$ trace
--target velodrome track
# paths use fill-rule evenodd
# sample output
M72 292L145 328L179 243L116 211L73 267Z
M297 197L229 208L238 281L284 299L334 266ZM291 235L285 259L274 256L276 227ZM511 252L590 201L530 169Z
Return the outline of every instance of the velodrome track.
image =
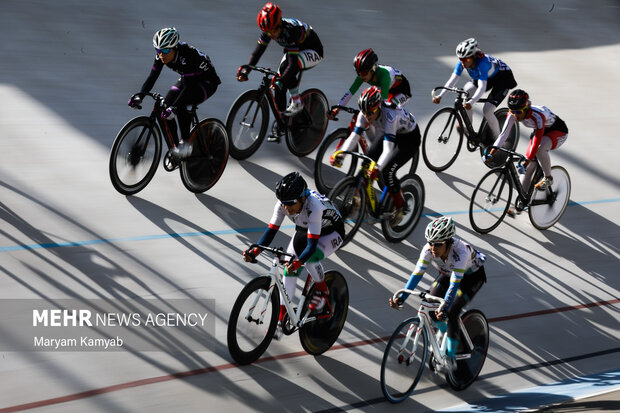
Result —
M109 149L120 126L139 113L126 107L126 101L144 81L152 61L151 35L162 26L177 26L183 39L209 53L223 81L215 96L200 107L200 117L214 116L223 120L236 95L258 83L258 74L242 85L233 79L238 65L246 62L258 35L254 17L263 2L223 0L160 2L3 0L0 20L4 35L2 41L0 139L0 301L17 298L52 302L62 298L103 299L215 299L215 335L202 352L179 353L185 343L156 336L150 337L160 351L54 352L7 351L6 343L15 344L19 327L3 321L0 366L0 412L281 411L434 411L520 391L519 404L535 403L527 390L553 394L552 384L567 381L592 383L592 392L612 390L618 383L602 373L620 371L619 319L620 189L617 101L620 58L620 4L610 0L581 1L461 2L282 1L284 15L307 21L317 30L325 47L325 62L303 76L303 87L320 87L334 104L353 80L352 58L361 48L374 47L382 61L401 69L413 83L414 96L408 106L424 128L437 106L430 103L430 90L446 81L455 62L454 49L459 41L475 35L484 51L506 60L535 103L546 105L568 122L569 140L551 155L553 163L565 166L572 178L571 203L560 223L543 233L533 228L526 214L505 221L492 234L481 236L471 229L467 214L470 193L486 169L477 155L463 151L455 165L442 174L431 173L422 163L418 171L426 187L425 215L409 239L398 245L386 244L378 227L366 227L327 264L345 273L350 289L350 315L335 348L317 358L304 354L296 335L273 342L264 358L250 367L234 366L226 348L226 324L233 302L244 284L268 267L266 259L254 266L243 263L240 252L260 236L274 204L273 186L282 174L299 169L311 182L314 153L307 159L294 158L283 145L266 143L249 161L230 161L220 182L206 194L194 195L184 189L177 173L166 173L160 168L150 185L135 197L124 197L114 191L107 173ZM415 299L401 312L387 308L387 298L406 281L424 241L422 228L438 214L450 214L457 220L457 233L488 254L486 268L489 280L471 305L484 311L491 325L491 345L480 379L468 390L456 393L427 371L411 399L394 407L382 399L378 373L386 339L401 319L413 314ZM281 49L273 43L260 62L275 67L280 58ZM163 73L155 89L164 92L176 78L169 70ZM286 228L273 244L284 246L293 230ZM522 130L518 150L524 150L530 133ZM512 404L507 400L485 411L498 411ZM328 131L345 125L348 119L330 125ZM426 275L421 286L429 286L433 277Z

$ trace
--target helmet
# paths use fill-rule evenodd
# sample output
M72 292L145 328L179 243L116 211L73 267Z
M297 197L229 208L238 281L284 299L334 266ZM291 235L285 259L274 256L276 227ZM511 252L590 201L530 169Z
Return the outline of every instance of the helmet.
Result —
M425 232L425 237L428 242L438 242L445 241L449 239L455 235L455 225L453 220L451 217L443 216L436 219L427 225Z
M514 110L520 110L528 106L530 102L528 93L521 89L517 89L512 92L509 96L508 101L508 105L509 109Z
M363 113L368 113L374 110L380 105L382 101L381 90L375 86L371 86L363 91L358 100L358 104L360 109Z
M258 14L257 19L257 23L260 30L269 32L274 30L279 26L281 21L282 15L280 7L270 2L265 4Z
M297 172L292 172L282 178L276 185L275 191L277 199L283 202L298 200L300 198L304 195L307 189L307 184L303 177Z
M370 48L362 51L358 53L353 62L356 72L367 72L373 69L378 61L378 55Z
M173 48L177 46L179 42L179 36L178 31L174 28L164 28L155 33L153 40L153 44L154 48L159 49Z
M468 58L473 56L481 49L479 49L477 40L474 38L470 38L463 41L458 44L456 48L456 54L458 58Z

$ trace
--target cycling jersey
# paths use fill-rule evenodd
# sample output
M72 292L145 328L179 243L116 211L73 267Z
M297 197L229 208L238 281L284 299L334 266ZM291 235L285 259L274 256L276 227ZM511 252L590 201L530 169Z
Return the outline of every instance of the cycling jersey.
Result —
M372 80L368 82L370 85L379 87L383 100L389 100L390 95L395 95L401 93L410 98L411 94L410 85L408 81L401 71L390 66L382 65L377 65L375 77L376 81ZM338 105L346 106L352 97L359 89L364 82L359 75L358 75L349 89L341 99Z
M466 69L470 77L474 80L481 80L485 81L496 75L499 71L510 70L509 66L501 60L489 55L484 55L483 57L477 59L472 67ZM453 73L459 76L463 73L464 67L460 60L459 60L456 65Z
M461 282L464 277L477 271L482 267L486 259L485 255L478 251L466 242L453 236L446 262L438 257L433 257L429 243L425 244L421 252L413 272L405 288L412 290L416 288L423 275L427 270L429 264L435 267L442 276L450 275L450 285L445 294L446 308L448 309L453 302ZM407 298L404 294L403 298Z
M534 129L533 139L529 146L525 157L531 160L535 158L543 136L550 136L552 139L568 133L568 129L564 121L552 112L551 110L544 106L537 106L531 105L529 110L525 117L521 122L523 125ZM501 132L493 146L502 146L506 139L511 129L516 121L516 117L509 112Z
M273 39L281 46L284 47L284 53L297 55L302 50L314 50L323 58L323 47L317 35L314 31L311 26L296 19L288 18L282 18L281 33L277 39ZM257 63L272 39L267 33L262 32L258 40L258 44L251 57L249 64L254 65Z

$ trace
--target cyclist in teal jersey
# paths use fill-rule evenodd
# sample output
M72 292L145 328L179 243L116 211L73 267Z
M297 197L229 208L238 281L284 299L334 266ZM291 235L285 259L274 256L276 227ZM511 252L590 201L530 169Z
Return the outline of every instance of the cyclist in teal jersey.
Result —
M357 75L352 85L342 98L338 104L345 107L364 82L372 86L377 86L381 91L382 98L390 102L403 106L408 102L412 95L409 82L401 71L390 66L378 64L378 55L371 49L365 49L357 54L353 62ZM332 121L339 112L339 108L335 108L328 115Z
M483 114L495 138L500 134L499 123L495 116L494 112L508 94L509 90L517 86L513 73L509 66L501 60L489 55L485 55L479 48L478 43L475 38L470 38L457 45L456 54L459 59L450 78L444 86L450 88L456 84L465 68L472 80L463 87L469 94L469 99L462 103L471 121L473 121L473 112L472 107L482 96L487 91L491 91L483 107ZM433 103L439 104L446 90L442 90L439 94L432 98Z

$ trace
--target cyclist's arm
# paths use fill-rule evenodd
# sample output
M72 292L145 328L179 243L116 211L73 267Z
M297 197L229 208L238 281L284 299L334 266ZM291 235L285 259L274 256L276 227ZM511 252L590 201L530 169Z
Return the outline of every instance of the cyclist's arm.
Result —
M256 65L262 56L266 49L271 39L266 33L262 33L258 40L257 45L255 49L252 53L250 59L248 63L250 65Z
M383 147L382 152L377 162L377 168L382 171L384 165L391 157L392 151L394 150L395 146L396 135L389 133L391 134L385 133L383 140Z
M430 255L430 249L425 246L422 251L410 278L405 286L405 288L410 290L414 290L417 286L425 273L430 262L429 253ZM408 298L409 294L404 293L400 295L403 302Z
M390 88L392 83L392 79L388 70L382 67L377 66L376 74L377 78L376 86L380 87L382 98L388 101Z
M363 132L368 128L368 122L363 114L360 112L357 118L355 126L353 130L345 141L341 149L343 151L349 151L353 150L359 141Z
M507 138L512 128L516 121L516 119L509 111L508 113L503 128L496 140L492 146L498 147L502 147Z
M460 288L460 284L466 270L462 268L456 268L457 263L455 263L455 268L453 268L450 278L450 284L446 292L444 297L445 303L445 309L448 310L455 298L458 290Z
M359 89L363 82L359 76L356 76L356 78L351 86L345 94L340 100L338 104L341 106L347 106L350 101L352 97Z
M476 92L474 94L470 99L465 102L466 103L473 105L481 98L486 91L487 87L487 80L478 79Z
M149 75L144 83L141 88L140 93L146 93L150 92L159 76L161 72L163 67L163 63L160 59L156 57Z
M274 208L274 212L267 228L257 243L259 245L263 245L268 246L273 240L280 227L285 215L285 212L281 204L277 202Z
M322 218L324 209L320 207L316 207L317 203L315 198L308 197L305 203L310 203L307 207L311 209L308 213L307 243L306 247L299 256L298 259L303 263L309 260L313 255L317 249L322 227Z
M482 96L486 92L489 72L493 69L493 65L491 61L487 58L483 58L478 60L475 70L471 71L470 70L470 74L475 73L473 79L476 84L477 88L475 93L465 102L472 105L476 103Z
M453 72L448 80L444 86L444 87L449 88L451 88L455 86L462 72L462 66L460 62L459 62L455 68L454 72ZM437 95L435 96L440 98L447 92L445 89L441 89ZM460 73L457 69L460 64L461 68Z
M534 123L535 127L535 133L525 155L527 159L532 160L535 158L539 147L542 141L546 121L546 117L541 113L537 111L532 110L530 117Z

